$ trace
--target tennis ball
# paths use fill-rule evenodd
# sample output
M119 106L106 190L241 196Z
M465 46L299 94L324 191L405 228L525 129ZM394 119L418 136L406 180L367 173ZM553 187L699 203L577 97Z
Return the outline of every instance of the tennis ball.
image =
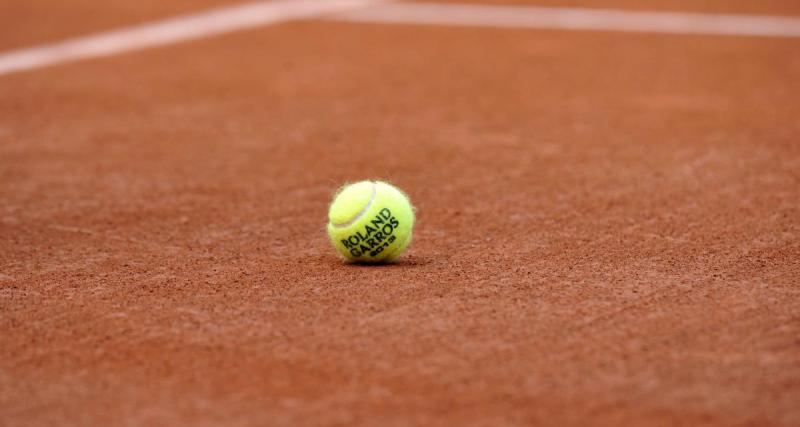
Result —
M327 230L333 246L348 260L361 263L377 263L394 261L407 248L411 241L414 222L413 208L407 196L397 188L387 183L378 181L362 181L352 184L346 185L339 190L329 208L329 219Z

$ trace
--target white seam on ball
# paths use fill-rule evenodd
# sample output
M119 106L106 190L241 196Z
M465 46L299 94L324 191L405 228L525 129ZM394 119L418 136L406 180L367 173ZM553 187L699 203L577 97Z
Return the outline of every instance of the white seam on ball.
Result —
M375 182L371 182L372 186L372 193L369 201L365 208L360 212L354 218L349 221L345 223L340 224L336 224L332 223L333 227L338 228L342 228L350 226L358 221L368 212L376 198L377 192L377 186Z

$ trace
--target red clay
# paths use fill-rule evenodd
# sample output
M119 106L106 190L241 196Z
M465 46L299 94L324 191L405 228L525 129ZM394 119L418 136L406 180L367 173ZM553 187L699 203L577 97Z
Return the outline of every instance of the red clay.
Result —
M799 40L786 40L362 25L311 22L283 25L201 42L0 78L0 394L0 417L5 425L693 425L797 425L800 421L800 267L800 167ZM382 267L351 266L338 259L324 232L326 205L341 182L370 177L386 178L407 191L419 210L414 244L399 264Z

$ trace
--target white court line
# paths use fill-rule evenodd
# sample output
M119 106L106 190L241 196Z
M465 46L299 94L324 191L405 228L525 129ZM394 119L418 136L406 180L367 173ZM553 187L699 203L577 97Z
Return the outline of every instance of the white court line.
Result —
M156 22L37 47L12 51L0 54L0 75L40 68L70 61L107 56L129 51L177 43L294 19L306 18L360 7L377 2L374 0L278 0L269 2L255 2Z
M639 12L593 9L471 5L423 3L386 3L382 0L276 0L268 2L255 2L118 30L0 54L0 75L45 67L71 61L112 55L130 51L172 44L285 21L342 12L328 19L352 22L478 26L575 30L626 31L637 32L782 37L800 37L800 18L789 17L661 12Z
M421 3L392 3L375 5L367 8L345 12L330 18L342 21L390 24L413 24L548 29L573 30L616 31L656 33L778 37L800 37L800 18L792 17L664 12L641 12L599 9L561 8L523 6L500 6Z

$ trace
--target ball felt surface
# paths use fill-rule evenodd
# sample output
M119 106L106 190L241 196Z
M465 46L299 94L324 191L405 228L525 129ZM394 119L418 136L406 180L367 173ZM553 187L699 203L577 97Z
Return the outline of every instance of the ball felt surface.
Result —
M333 246L347 259L354 262L369 263L391 262L401 255L411 242L414 219L413 208L407 196L397 188L387 183L379 181L363 181L341 187L330 206L327 229Z

